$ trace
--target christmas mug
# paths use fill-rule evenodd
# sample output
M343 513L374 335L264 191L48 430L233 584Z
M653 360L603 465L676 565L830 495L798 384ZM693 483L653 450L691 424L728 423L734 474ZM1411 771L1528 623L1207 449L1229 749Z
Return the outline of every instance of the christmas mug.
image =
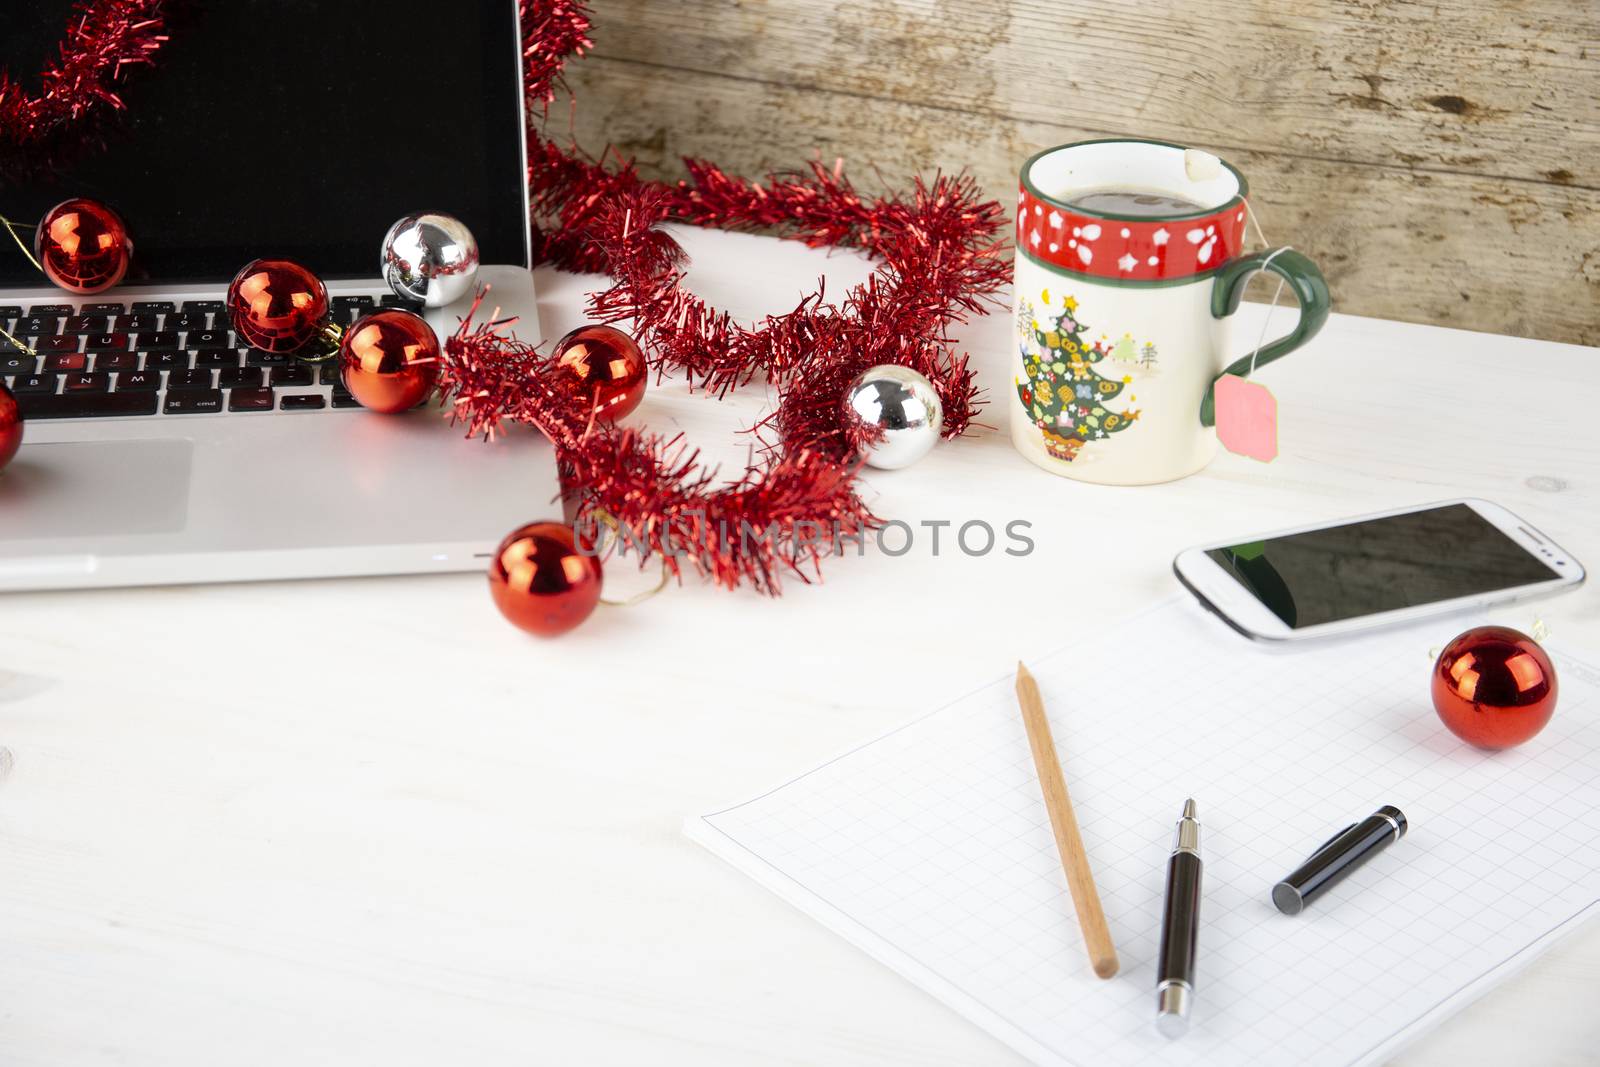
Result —
M1244 255L1247 184L1241 172L1214 156L1170 143L1108 138L1050 148L1029 159L1022 169L1016 232L1014 381L1011 426L1014 444L1028 460L1059 475L1102 484L1133 485L1171 481L1201 470L1216 453L1215 385L1226 374L1244 376L1306 344L1325 324L1330 304L1326 282L1312 261L1287 247ZM1281 277L1299 300L1299 320L1289 333L1249 354L1230 344L1231 322L1250 276L1263 269Z

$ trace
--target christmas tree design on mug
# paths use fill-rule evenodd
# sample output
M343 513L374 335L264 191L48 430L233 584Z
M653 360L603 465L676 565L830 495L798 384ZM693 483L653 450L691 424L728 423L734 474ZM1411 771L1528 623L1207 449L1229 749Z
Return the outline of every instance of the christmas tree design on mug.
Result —
M1022 363L1029 380L1014 380L1020 401L1041 433L1046 449L1054 457L1071 463L1085 443L1105 440L1134 426L1141 413L1137 408L1110 409L1106 403L1119 397L1133 381L1132 368L1155 369L1155 347L1147 342L1142 352L1130 334L1110 344L1105 338L1091 342L1084 337L1087 328L1076 316L1078 301L1069 294L1062 302L1062 310L1047 330L1032 316L1032 306L1024 305L1028 321L1025 335L1030 333L1034 344L1021 346ZM1102 374L1099 365L1110 356L1122 373ZM1048 289L1040 294L1046 305L1051 301ZM1131 393L1127 399L1129 405L1137 400Z

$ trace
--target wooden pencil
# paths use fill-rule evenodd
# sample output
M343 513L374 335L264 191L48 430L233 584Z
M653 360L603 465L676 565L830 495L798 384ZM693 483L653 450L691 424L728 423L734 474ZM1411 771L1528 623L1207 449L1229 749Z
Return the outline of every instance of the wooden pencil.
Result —
M1019 660L1016 681L1016 691L1049 818L1092 967L1099 977L1109 979L1117 973L1119 964L1073 810L1037 683Z

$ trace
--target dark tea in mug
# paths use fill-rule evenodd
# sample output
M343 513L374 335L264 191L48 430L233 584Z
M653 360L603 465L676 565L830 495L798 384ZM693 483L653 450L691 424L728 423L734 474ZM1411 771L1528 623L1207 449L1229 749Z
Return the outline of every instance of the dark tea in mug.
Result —
M1180 197L1158 192L1117 189L1104 189L1085 192L1066 201L1071 206L1095 215L1118 217L1159 218L1185 215L1202 211L1204 205Z

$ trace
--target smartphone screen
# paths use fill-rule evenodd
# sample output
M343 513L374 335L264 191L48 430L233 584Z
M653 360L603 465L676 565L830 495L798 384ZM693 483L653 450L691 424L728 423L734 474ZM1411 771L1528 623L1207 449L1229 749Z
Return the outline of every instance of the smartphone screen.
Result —
M1512 540L1466 504L1450 505L1210 550L1205 553L1246 588L1290 628L1297 629L1547 581L1565 576Z

